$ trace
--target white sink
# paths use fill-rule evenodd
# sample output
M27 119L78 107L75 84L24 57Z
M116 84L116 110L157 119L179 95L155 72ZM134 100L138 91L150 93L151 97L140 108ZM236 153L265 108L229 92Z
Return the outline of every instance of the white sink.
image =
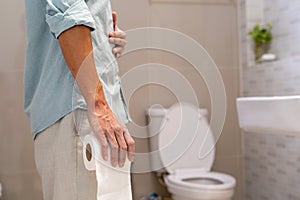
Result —
M237 98L237 107L239 122L240 127L246 132L265 133L275 133L289 135L300 135L300 95L298 96L292 96L258 97L245 97Z

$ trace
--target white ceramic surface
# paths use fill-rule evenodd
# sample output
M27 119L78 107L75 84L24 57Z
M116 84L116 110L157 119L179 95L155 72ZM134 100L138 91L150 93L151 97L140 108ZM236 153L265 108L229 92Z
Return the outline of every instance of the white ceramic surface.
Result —
M300 125L299 121L300 117L300 96L275 96L273 97L243 97L237 99L237 107L239 122L240 127L245 131L249 132L264 133L273 133L289 135L300 135Z

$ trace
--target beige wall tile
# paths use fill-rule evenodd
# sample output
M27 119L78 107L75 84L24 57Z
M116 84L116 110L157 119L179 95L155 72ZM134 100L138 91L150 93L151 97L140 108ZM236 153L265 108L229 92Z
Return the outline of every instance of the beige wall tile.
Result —
M1 157L0 155L1 163L0 168L6 172L8 171L33 169L34 165L32 163L33 156L27 156L33 154L32 145L33 145L29 125L23 110L23 91L22 87L23 83L23 72L8 72L6 73L0 73L0 79L1 104L0 108L1 112L5 114L1 115L0 123L1 145L2 151L0 151Z
M139 27L144 27L147 23L149 19L149 1L133 0L129 1L111 1L113 9L113 10L117 11L119 17L118 18L119 27L125 30L131 29Z
M41 199L41 185L35 166L34 162L33 143L28 122L23 110L23 72L0 72L0 84L1 102L0 109L3 114L0 118L0 134L1 138L0 143L0 180L4 188L4 199Z
M241 132L239 128L238 123L236 105L236 99L239 95L238 74L239 73L237 69L230 70L224 69L221 72L225 86L227 97L227 109L226 118L224 126L223 131L219 139L216 147L217 149L217 155L222 157L223 156L243 156L242 148L241 137Z
M184 4L154 4L150 7L151 11L151 25L164 27L176 30L186 34L194 39L198 42L210 53L216 64L225 67L237 66L236 64L237 54L236 56L237 36L236 7L231 5L206 5L198 4L194 5Z
M0 52L0 71L9 71L22 70L24 66L25 52L25 44L26 46L25 37L25 31L24 8L24 1L19 1L13 0L15 1L2 1L0 8L0 22L2 26L0 34L0 45L1 43Z
M3 192L3 199L12 199L36 200L40 200L43 198L41 193L42 187L41 181L39 176L38 175L35 170L27 171L23 170L19 172L15 172L4 174L1 173L0 178L2 182Z

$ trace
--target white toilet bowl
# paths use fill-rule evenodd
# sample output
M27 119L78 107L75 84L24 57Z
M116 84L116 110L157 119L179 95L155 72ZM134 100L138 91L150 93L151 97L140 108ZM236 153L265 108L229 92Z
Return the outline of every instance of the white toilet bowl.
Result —
M169 175L165 176L165 181L168 187L168 189L172 194L173 200L230 200L234 193L234 189L236 182L234 178L226 174L221 173L217 172L203 172L197 169L187 169L180 172L176 172L176 175Z
M169 191L172 195L173 200L231 200L234 193L234 189L236 184L235 178L229 175L223 173L211 171L215 155L215 141L205 116L205 110L196 108L187 104L177 104L167 110L162 108L153 107L148 110L148 114L152 121L149 126L149 130L151 136L158 134L158 137L154 137L150 138L150 148L154 146L159 150L167 148L178 140L176 145L180 146L181 142L187 141L186 138L194 139L188 144L182 144L188 147L183 149L181 155L176 157L172 158L177 153L172 151L165 150L160 151L160 161L164 166L165 170L170 174L163 176ZM158 163L158 160L152 160L153 163Z

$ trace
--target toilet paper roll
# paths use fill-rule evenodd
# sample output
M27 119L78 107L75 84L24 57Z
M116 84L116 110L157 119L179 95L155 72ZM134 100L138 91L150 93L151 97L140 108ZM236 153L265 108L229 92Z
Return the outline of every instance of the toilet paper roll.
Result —
M89 134L84 137L83 146L83 150L84 164L86 168L86 169L92 171L92 170L96 170L96 162L97 160L100 161L101 157L100 158L101 151L99 143L94 134Z
M120 200L118 199L127 200L132 200L132 196L130 174L130 167L131 163L127 159L124 165L124 167L120 168L113 168L110 164L110 156L108 161L104 161L101 155L101 147L97 139L93 133L92 133L85 136L83 142L83 158L86 169L91 170L96 170L96 177L98 186L97 187L97 200Z

